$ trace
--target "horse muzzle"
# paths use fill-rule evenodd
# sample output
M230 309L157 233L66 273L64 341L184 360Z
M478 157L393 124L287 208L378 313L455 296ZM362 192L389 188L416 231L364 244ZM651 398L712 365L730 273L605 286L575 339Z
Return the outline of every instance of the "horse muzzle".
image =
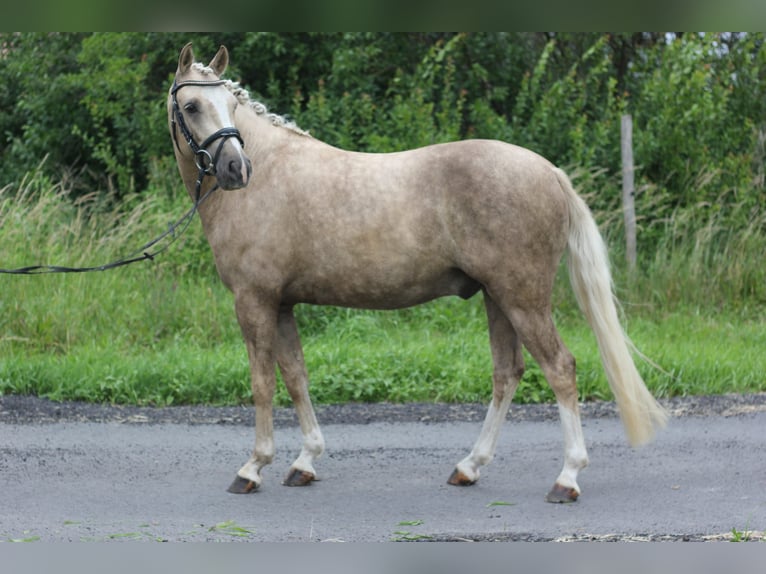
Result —
M226 149L221 153L215 166L215 174L219 186L225 190L233 190L243 188L248 184L252 171L252 165L249 159L245 155L240 146L232 144L234 142L227 142Z

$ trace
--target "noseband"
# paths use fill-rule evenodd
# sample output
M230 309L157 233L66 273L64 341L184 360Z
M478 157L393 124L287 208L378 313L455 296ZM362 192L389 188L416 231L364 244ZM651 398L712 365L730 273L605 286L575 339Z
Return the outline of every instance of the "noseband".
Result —
M184 86L219 86L224 84L226 80L210 81L190 81L179 83L174 82L170 92L172 99L172 135L176 147L180 151L175 129L177 125L194 154L195 162L200 174L200 180L206 175L214 176L216 172L215 164L218 160L226 139L235 137L244 148L244 142L237 127L224 127L213 133L200 144L197 143L187 125L176 98L176 94ZM207 147L218 139L222 140L219 144L214 156L207 151Z

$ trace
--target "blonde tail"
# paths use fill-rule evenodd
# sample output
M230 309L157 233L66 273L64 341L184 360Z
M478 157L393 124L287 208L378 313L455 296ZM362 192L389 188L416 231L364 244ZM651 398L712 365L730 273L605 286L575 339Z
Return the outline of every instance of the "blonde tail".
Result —
M628 440L634 447L653 439L655 428L666 425L668 414L650 393L636 368L629 349L632 345L624 332L618 317L606 246L588 207L573 189L569 179L563 171L556 169L558 179L567 196L570 216L570 229L568 241L568 265L570 281L580 307L595 334L609 385L615 397Z

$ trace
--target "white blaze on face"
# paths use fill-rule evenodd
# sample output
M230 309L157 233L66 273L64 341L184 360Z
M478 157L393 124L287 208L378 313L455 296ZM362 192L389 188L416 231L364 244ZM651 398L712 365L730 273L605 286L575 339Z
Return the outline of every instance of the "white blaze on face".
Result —
M229 104L233 96L224 89L216 89L210 91L208 100L214 110L213 117L216 117L218 126L213 131L226 127L235 127L234 119L230 111ZM247 159L241 144L237 138L229 137L223 145L233 145L240 157L240 165L242 180L244 182L248 181L247 166Z

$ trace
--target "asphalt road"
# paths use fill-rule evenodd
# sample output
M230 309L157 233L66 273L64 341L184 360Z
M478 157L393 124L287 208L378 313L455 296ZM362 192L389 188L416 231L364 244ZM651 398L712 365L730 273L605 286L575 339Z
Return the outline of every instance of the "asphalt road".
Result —
M0 540L81 541L379 541L404 540L702 540L726 538L733 530L754 540L766 529L766 394L711 399L715 408L703 408L694 400L669 404L676 416L653 444L637 450L628 447L619 421L608 403L585 408L584 427L591 465L579 475L583 494L576 504L547 504L543 498L561 468L561 430L549 407L514 408L500 438L496 457L473 487L452 487L445 483L455 463L467 453L479 432L482 406L356 406L319 410L328 449L317 465L320 480L305 488L287 488L279 483L300 448L300 436L288 410L278 410L275 463L265 471L264 486L252 495L233 495L225 492L239 466L248 458L254 435L246 409L131 409L58 405L37 399L0 397Z

